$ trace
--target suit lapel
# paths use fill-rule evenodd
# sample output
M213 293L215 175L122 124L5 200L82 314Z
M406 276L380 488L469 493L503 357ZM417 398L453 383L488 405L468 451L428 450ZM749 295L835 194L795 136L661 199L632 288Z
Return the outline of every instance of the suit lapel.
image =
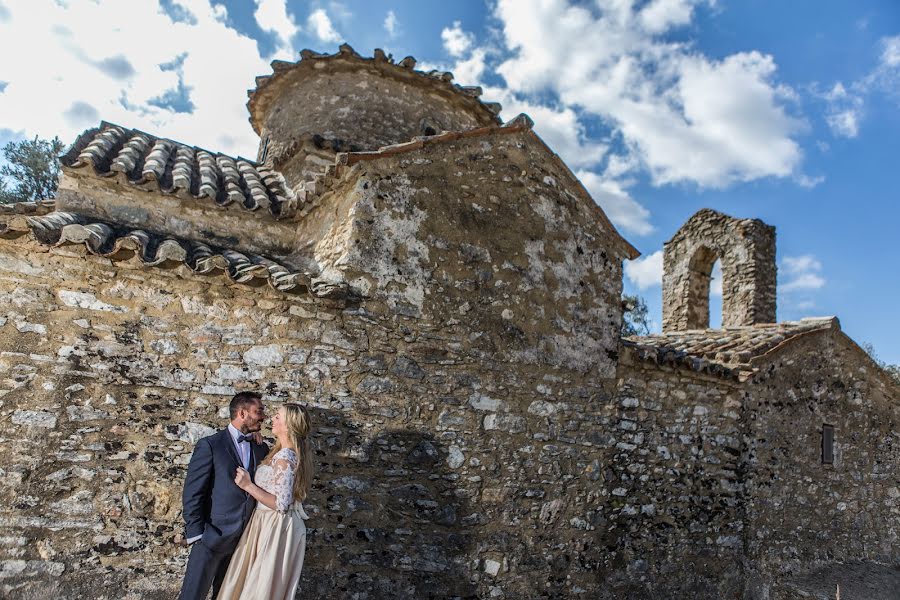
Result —
M228 429L227 428L221 432L222 443L226 446L228 452L236 466L244 466L237 452L234 441Z

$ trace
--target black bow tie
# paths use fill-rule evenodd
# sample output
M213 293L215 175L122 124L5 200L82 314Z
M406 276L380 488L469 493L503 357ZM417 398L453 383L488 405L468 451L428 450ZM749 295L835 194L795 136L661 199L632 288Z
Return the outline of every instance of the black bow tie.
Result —
M240 434L237 438L237 443L241 443L245 441L250 442L254 441L253 440L253 435L248 435Z

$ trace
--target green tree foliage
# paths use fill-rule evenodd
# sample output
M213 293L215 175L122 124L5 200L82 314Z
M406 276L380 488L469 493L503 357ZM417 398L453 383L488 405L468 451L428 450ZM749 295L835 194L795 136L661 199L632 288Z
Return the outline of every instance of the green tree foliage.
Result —
M624 294L622 297L622 302L625 309L622 327L622 336L647 335L650 333L650 322L647 305L643 298L637 295L632 295Z
M867 342L860 345L877 364L891 376L898 385L900 385L900 365L894 364L890 364L883 360L878 356L874 346L870 343Z
M36 136L33 140L25 140L18 142L9 142L2 149L7 164L0 167L0 203L28 202L48 199L54 196L57 188L60 167L58 157L65 147L57 136L50 140L41 139Z

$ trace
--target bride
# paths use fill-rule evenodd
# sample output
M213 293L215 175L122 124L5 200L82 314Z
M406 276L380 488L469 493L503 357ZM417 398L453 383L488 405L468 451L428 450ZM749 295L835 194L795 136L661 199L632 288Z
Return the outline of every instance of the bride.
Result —
M257 506L233 555L216 600L293 600L298 585L305 553L306 531L304 520L308 518L301 503L306 497L311 484L313 465L309 441L310 421L306 408L299 404L285 403L272 419L272 432L276 439L275 445L257 469L254 483L245 469L238 468L234 483L257 500Z

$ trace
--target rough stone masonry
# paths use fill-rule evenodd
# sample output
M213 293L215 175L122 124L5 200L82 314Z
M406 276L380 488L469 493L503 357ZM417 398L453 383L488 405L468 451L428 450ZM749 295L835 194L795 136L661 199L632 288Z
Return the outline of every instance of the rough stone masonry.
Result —
M665 289L682 289L666 310L680 315L659 335L621 339L622 261L637 256L563 162L538 138L524 114L503 125L478 89L455 86L449 74L416 72L411 56L397 63L379 51L369 60L344 45L335 56L304 52L299 63L274 63L272 76L258 78L248 106L261 141L258 161L229 157L109 123L83 133L64 157L59 195L54 202L3 207L0 217L0 597L171 598L177 592L188 550L181 546L180 495L185 468L196 440L224 424L228 398L238 389L262 389L271 408L286 400L306 402L313 410L317 475L308 504L310 536L299 598L807 598L811 574L828 573L840 580L858 565L882 577L870 597L889 598L900 557L900 390L830 318L774 323L774 229L703 210L667 246ZM723 260L730 310L742 315L723 330L708 330L708 307L695 309L715 258Z

